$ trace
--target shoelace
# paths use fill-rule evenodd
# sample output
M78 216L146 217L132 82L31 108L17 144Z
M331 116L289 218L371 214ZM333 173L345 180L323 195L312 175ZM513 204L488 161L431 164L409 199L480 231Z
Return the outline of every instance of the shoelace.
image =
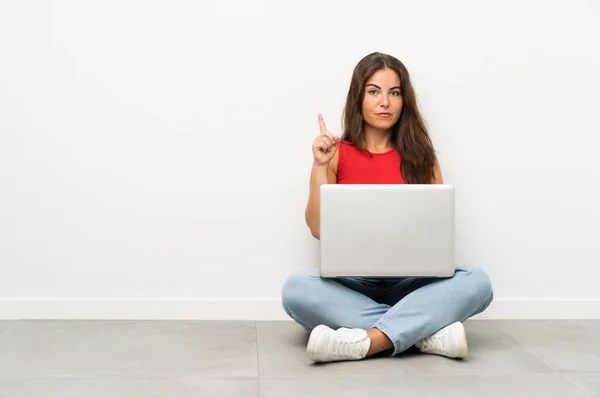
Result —
M348 354L357 352L359 351L362 340L357 339L357 337L349 333L345 333L343 334L339 334L336 336L334 336L335 341L334 344L334 355L339 358L342 357L346 357Z

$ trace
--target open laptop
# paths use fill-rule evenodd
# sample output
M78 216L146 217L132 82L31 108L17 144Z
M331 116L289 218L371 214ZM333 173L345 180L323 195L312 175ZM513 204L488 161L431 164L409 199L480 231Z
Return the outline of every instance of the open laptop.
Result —
M320 192L320 255L319 274L324 277L350 276L369 277L446 277L454 275L454 253L455 199L454 186L441 184L322 184Z

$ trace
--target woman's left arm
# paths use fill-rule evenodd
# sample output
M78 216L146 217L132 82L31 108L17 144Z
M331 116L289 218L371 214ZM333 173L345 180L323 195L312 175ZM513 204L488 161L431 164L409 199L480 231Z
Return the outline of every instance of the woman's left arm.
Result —
M443 184L443 179L441 169L438 161L436 156L434 167L434 176L432 180L432 184Z

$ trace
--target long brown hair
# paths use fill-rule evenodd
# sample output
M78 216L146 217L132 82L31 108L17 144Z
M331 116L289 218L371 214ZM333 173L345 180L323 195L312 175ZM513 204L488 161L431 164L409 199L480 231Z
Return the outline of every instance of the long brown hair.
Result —
M423 118L418 108L416 97L410 81L410 75L403 63L394 57L386 54L375 52L364 57L356 66L353 72L350 86L343 114L343 133L341 139L352 142L359 149L366 150L367 146L363 128L362 104L364 99L366 82L376 71L387 68L394 70L400 79L403 106L400 117L392 129L391 143L401 156L401 172L405 180L410 184L429 184L434 176L435 152Z

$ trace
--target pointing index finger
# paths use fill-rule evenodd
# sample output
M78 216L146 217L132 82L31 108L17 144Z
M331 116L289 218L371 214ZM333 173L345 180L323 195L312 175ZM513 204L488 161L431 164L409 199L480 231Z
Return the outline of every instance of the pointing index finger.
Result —
M323 117L319 112L318 117L320 129L320 133L322 134L325 134L326 132L326 127L325 122Z

